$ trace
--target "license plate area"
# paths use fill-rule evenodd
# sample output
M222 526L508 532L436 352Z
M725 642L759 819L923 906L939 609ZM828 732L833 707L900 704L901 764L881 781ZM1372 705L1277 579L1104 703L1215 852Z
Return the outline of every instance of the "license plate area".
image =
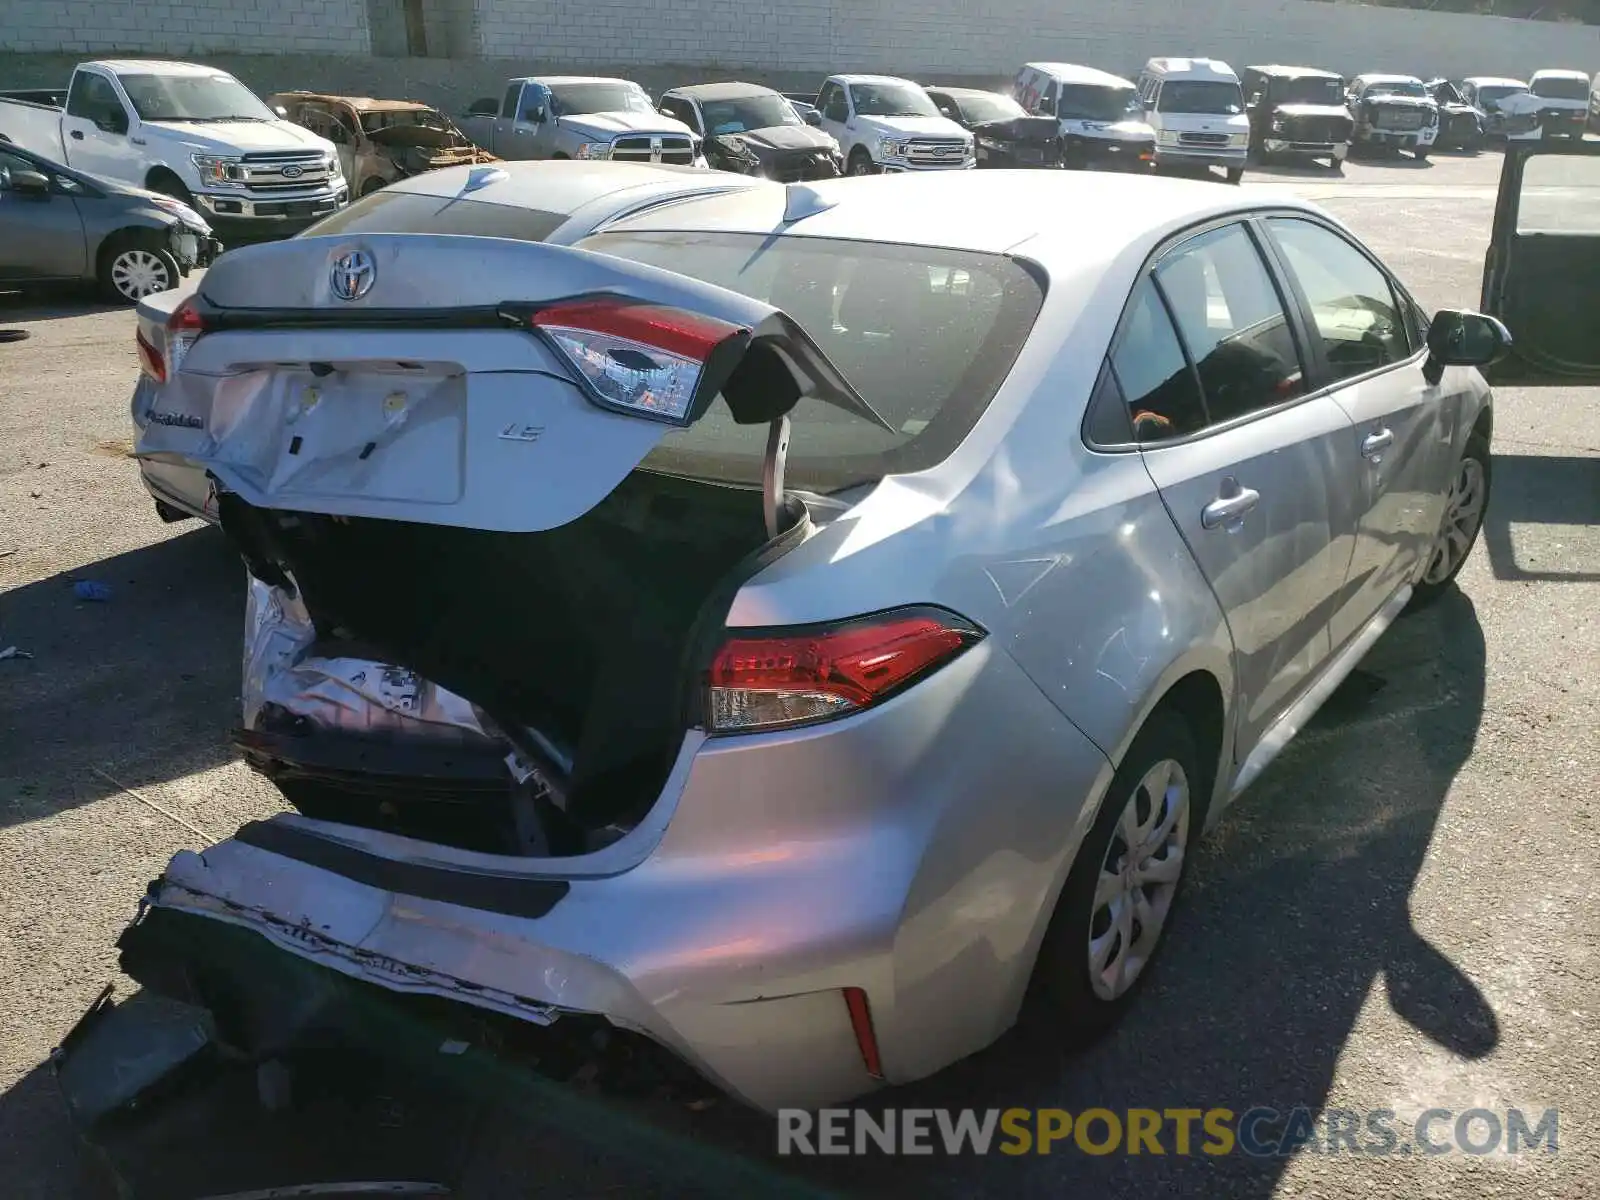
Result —
M209 431L216 444L212 460L232 468L260 490L287 499L359 496L371 501L450 505L460 500L464 486L469 377L456 363L359 362L326 364L326 368L284 364L244 366L227 378L205 381L213 391Z

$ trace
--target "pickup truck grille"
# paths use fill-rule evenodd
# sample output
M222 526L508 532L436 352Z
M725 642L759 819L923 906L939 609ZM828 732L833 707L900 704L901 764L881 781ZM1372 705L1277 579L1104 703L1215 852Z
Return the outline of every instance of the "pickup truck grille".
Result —
M691 165L694 159L693 147L689 138L679 135L634 135L617 138L613 143L611 158L616 161L643 162L656 162L683 165Z
M299 190L324 184L330 178L322 154L316 151L253 152L243 156L243 168L246 178L246 187L254 191L282 191Z
M1179 137L1179 146L1192 147L1214 148L1227 146L1229 134L1223 133L1208 133L1180 132Z
M1423 126L1425 117L1423 111L1411 109L1379 108L1372 123L1378 128L1392 130L1417 130Z
M1348 141L1351 123L1348 118L1332 116L1328 117L1304 117L1292 119L1286 122L1286 136L1296 142L1330 144Z
M961 167L966 157L966 144L964 140L951 138L911 138L909 142L908 164L919 167Z

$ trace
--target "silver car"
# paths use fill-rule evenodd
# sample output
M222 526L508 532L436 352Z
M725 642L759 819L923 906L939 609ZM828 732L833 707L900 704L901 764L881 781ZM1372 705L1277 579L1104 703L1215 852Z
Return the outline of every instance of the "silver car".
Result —
M1452 310L1429 317L1348 230L1310 204L1187 182L1039 171L755 185L646 209L566 246L512 228L362 224L227 254L166 321L142 315L139 334L165 354L136 452L199 462L221 482L221 521L252 572L242 747L299 808L172 861L122 943L124 968L146 983L198 978L209 1003L265 1007L272 972L315 972L323 997L350 990L351 1027L375 1028L371 995L556 1029L597 1019L650 1038L752 1106L816 1106L927 1075L990 1044L1016 1020L1030 985L1066 1041L1086 1041L1112 1025L1146 980L1196 838L1283 748L1394 619L1447 590L1476 538L1489 495L1490 392L1479 373L1510 341L1496 319ZM281 1046L310 1005L268 1013Z

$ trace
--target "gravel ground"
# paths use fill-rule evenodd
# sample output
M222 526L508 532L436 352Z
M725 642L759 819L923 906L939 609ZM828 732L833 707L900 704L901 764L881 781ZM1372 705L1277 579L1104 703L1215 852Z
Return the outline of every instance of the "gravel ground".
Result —
M777 1160L771 1125L732 1109L568 1098L509 1078L486 1079L483 1104L468 1108L399 1079L377 1089L390 1099L273 1118L226 1089L138 1146L144 1196L175 1200L244 1187L250 1171L318 1177L452 1177L461 1196L508 1197L771 1192L785 1176L840 1194L1027 1197L1144 1193L1256 1197L1593 1196L1596 1170L1600 899L1593 848L1600 822L1588 801L1600 763L1600 651L1595 600L1600 564L1600 395L1576 389L1500 393L1490 523L1454 597L1387 634L1357 677L1228 816L1201 853L1162 965L1130 1021L1093 1052L1063 1061L1021 1033L936 1078L881 1099L892 1106L1394 1109L1403 1132L1423 1109L1560 1109L1559 1153L1360 1156L1304 1153L1288 1158L1086 1155L1064 1144L1048 1157ZM280 805L224 746L236 705L241 572L220 535L191 524L162 525L136 482L126 406L135 369L131 315L70 299L50 309L0 301L0 325L31 329L32 340L0 348L0 650L14 644L34 657L0 661L0 897L0 1191L18 1200L99 1196L41 1064L115 969L113 940L168 856ZM1253 175L1247 186L1288 186L1323 201L1393 263L1430 306L1475 304L1499 158L1349 165L1343 179L1316 172ZM109 603L76 602L76 579L109 583Z

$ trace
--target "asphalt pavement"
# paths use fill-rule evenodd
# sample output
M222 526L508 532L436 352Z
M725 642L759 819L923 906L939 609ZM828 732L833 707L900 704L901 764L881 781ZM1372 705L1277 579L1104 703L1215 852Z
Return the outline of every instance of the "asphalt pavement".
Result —
M1012 1197L1175 1195L1252 1197L1592 1197L1600 1081L1596 778L1600 772L1600 390L1505 390L1498 394L1491 515L1456 596L1396 626L1312 726L1234 807L1194 861L1186 903L1168 932L1164 958L1130 1019L1096 1049L1069 1059L1030 1029L928 1081L874 1098L872 1108L1253 1109L1394 1113L1403 1127L1426 1109L1559 1110L1558 1151L1480 1154L1088 1154L1064 1141L1050 1156L778 1159L772 1124L731 1105L619 1096L495 1075L468 1106L400 1077L289 1113L264 1113L250 1089L225 1088L137 1146L145 1196L179 1200L300 1178L446 1178L471 1198L759 1193L796 1180L823 1194ZM46 307L0 298L0 327L28 328L32 338L0 349L0 645L30 654L0 660L0 1195L17 1200L78 1200L107 1194L72 1138L45 1063L51 1049L116 971L113 941L166 859L280 807L276 794L233 759L224 737L236 714L243 573L221 536L192 523L162 525L136 481L127 408L136 367L130 314L68 296ZM1500 158L1488 155L1349 164L1341 178L1320 170L1251 173L1245 187L1289 187L1324 204L1383 254L1430 307L1475 305ZM75 599L79 579L110 586L103 603Z

